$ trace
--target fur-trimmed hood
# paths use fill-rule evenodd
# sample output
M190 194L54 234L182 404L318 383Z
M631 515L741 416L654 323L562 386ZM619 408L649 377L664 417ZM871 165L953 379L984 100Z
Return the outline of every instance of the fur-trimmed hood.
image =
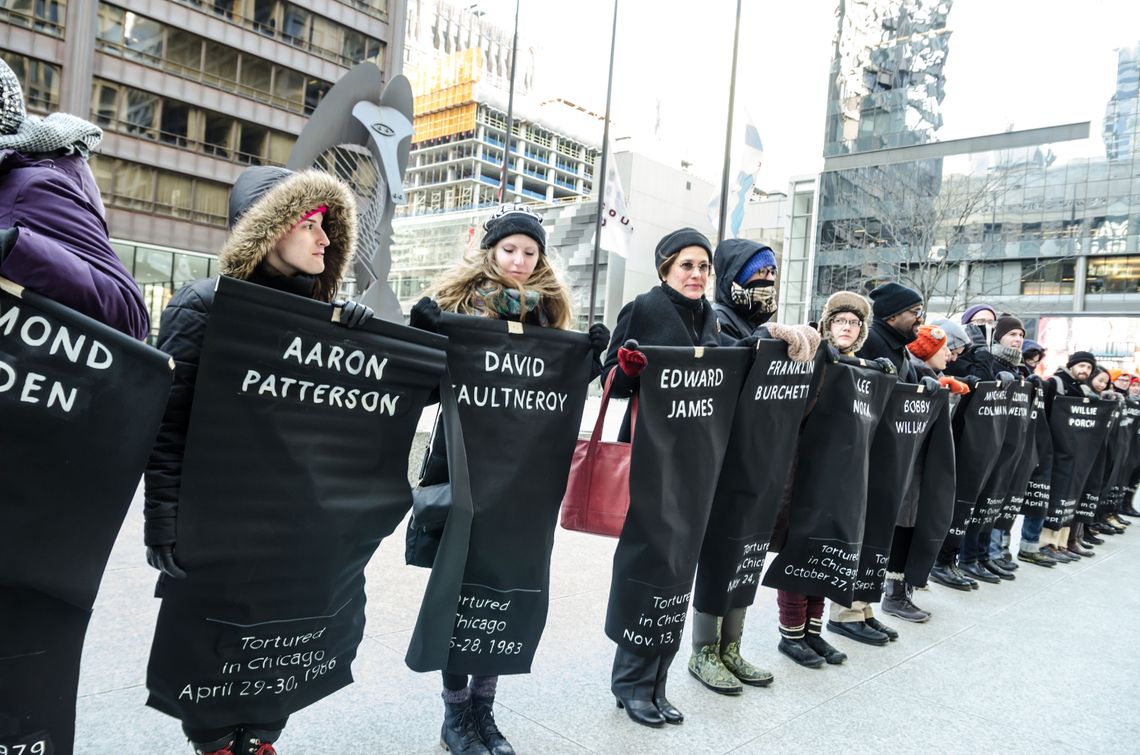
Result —
M853 354L859 351L868 339L872 312L870 302L864 297L856 293L847 291L840 291L831 295L825 303L820 320L820 329L822 338L830 343L830 330L831 320L838 314L842 312L852 313L861 319L863 323L858 337L851 347L843 353Z
M245 170L236 181L230 196L229 211L231 235L219 254L219 269L222 274L247 280L280 238L295 226L303 214L321 205L328 208L322 225L331 242L325 251L325 269L317 278L312 298L328 302L335 298L339 282L348 269L355 250L357 234L356 202L353 193L343 181L325 172L310 170L295 173L283 168L259 166Z

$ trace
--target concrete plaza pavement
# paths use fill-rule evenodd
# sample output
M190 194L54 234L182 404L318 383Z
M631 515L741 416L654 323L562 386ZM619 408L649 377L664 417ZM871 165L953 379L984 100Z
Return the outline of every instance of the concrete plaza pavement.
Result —
M903 636L886 647L867 647L825 631L828 640L850 655L844 666L803 669L777 652L775 591L763 587L749 615L743 643L744 656L776 673L773 686L726 698L707 691L687 673L688 635L670 676L669 697L686 715L685 724L652 731L632 723L616 706L608 687L614 645L603 634L614 540L559 530L553 555L550 615L531 675L501 678L496 709L498 722L520 753L689 753L868 752L1037 753L1047 751L1104 753L1140 751L1140 720L1135 717L1140 654L1130 643L1140 619L1140 522L1134 532L1108 539L1093 558L1049 569L1023 564L1015 580L964 594L935 585L916 593L916 601L935 615L926 625L889 621ZM402 662L429 572L403 564L403 527L382 544L368 568L367 632L353 667L356 683L294 715L278 747L284 755L319 753L437 753L442 710L439 675L413 673ZM146 707L145 669L158 606L152 595L156 573L143 560L141 495L136 498L111 558L87 637L79 689L76 753L190 753L177 721Z

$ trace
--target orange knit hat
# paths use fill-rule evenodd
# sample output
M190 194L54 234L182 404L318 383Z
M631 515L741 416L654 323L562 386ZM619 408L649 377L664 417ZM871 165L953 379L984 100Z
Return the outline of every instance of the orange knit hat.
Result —
M947 334L941 327L934 325L920 325L917 338L906 346L914 356L923 361L927 360L939 351L947 343Z

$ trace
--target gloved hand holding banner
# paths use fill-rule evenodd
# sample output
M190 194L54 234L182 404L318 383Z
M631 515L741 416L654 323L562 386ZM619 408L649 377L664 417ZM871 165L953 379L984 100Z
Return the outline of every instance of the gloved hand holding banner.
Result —
M458 674L496 675L528 672L545 625L549 599L549 570L553 539L590 380L593 352L586 334L480 317L443 313L438 332L448 336L448 370L442 400L453 503L405 661L417 672L441 669ZM455 516L455 506L465 507L469 500L473 516Z
M688 610L697 560L752 350L741 348L710 348L642 346L649 364L641 374L637 423L634 429L630 473L630 507L615 553L605 632L621 648L643 657L664 656L677 651Z
M1025 494L1025 500L1020 513L1029 516L1045 516L1049 510L1050 491L1053 461L1053 452L1052 435L1046 405L1046 398L1044 385L1039 380L1036 384L1033 412L1036 416L1034 422L1036 465L1031 473Z
M350 330L331 322L331 305L221 276L204 340L187 440L177 520L177 556L187 578L160 581L162 601L147 674L148 704L195 727L227 727L235 721L277 721L352 682L351 664L364 632L364 569L380 540L392 532L411 506L406 463L420 413L445 368L444 338L372 318Z
M1078 502L1097 456L1101 450L1110 428L1110 423L1116 406L1115 402L1063 396L1055 396L1052 401L1049 419L1052 437L1053 459L1050 489L1050 504L1044 526L1057 531L1073 522Z
M86 628L108 558L140 478L164 408L171 380L171 367L167 356L71 309L0 279L0 478L4 488L0 500L0 753L71 753L80 656Z

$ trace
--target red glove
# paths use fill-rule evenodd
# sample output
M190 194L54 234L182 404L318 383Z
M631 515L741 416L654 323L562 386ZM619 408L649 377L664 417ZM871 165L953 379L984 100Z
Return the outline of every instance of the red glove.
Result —
M953 377L949 376L941 376L938 380L941 385L948 388L953 394L967 394L971 390L968 384Z
M620 367L624 374L630 377L636 377L643 371L647 364L647 359L644 353L636 349L628 349L624 347L619 347L617 356Z

